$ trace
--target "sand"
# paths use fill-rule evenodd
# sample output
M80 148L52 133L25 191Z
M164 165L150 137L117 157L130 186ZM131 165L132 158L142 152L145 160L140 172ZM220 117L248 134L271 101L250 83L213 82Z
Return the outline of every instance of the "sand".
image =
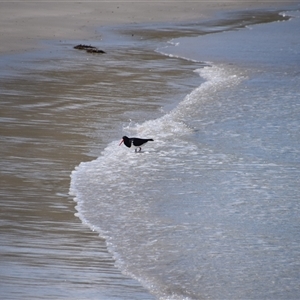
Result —
M73 39L85 41L102 38L96 28L105 25L153 22L199 20L210 17L217 12L234 10L277 7L291 3L295 3L295 1L264 1L262 4L260 0L246 1L247 0L232 1L177 1L173 0L163 1L93 1L95 2L85 1L78 2L70 1L51 1L42 0L38 1L12 1L0 2L0 53L11 53L31 50L40 46L39 41L53 39L57 40L64 39Z

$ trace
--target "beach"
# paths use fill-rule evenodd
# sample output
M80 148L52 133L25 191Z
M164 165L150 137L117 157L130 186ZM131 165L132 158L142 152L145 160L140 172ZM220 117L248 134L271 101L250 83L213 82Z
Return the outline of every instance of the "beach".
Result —
M0 295L5 299L221 299L222 295L242 299L247 295L269 299L291 299L298 296L296 279L299 273L298 210L297 200L299 172L297 73L294 68L299 46L292 36L286 35L285 45L271 56L266 54L277 43L271 39L264 48L262 35L259 55L247 52L256 42L250 31L256 26L271 25L257 30L276 36L275 23L288 33L293 24L285 10L297 11L299 1L282 2L232 1L151 2L146 1L78 2L19 2L0 2L0 70L1 207L1 248ZM124 134L151 136L155 141L139 155L133 156L132 150L117 145ZM93 54L73 49L78 44L92 45L106 52ZM235 31L247 40L245 52L229 48L238 40ZM196 38L202 35L206 38L204 45ZM282 98L289 104L281 107ZM222 33L228 34L228 45ZM204 47L211 44L212 51Z
M114 25L140 23L169 22L174 22L203 19L211 16L215 13L224 11L263 8L274 8L282 6L283 3L277 1L270 1L266 2L245 0L241 1L191 1L185 2L172 0L160 2L156 1L152 2L146 1L123 1L114 1L110 2L106 1L95 2L87 1L76 2L70 1L59 1L53 2L49 1L29 2L24 1L0 2L1 12L1 40L0 53L10 53L18 51L33 49L37 47L40 40L55 39L76 39L84 41L88 41L93 38L99 38L99 33L95 33L95 29L104 25ZM295 1L288 1L284 3L286 5L295 3Z

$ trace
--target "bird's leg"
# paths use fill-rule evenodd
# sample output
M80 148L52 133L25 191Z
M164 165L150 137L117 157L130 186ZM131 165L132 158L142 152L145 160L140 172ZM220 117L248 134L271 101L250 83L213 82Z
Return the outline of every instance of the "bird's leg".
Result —
M139 146L139 151L137 152L141 152L142 148L140 147Z

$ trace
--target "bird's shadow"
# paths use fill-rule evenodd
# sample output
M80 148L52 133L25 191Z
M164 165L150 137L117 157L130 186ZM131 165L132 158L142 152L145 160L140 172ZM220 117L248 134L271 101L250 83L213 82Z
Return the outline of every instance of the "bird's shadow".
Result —
M146 154L158 152L159 151L149 150L151 151L147 150L143 150L139 151L135 151L132 153L137 154Z

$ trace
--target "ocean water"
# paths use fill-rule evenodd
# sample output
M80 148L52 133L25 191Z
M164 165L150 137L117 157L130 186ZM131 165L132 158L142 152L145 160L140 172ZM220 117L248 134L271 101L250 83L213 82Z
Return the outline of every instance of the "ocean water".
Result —
M192 67L193 71L192 81L195 86L184 95L180 94L173 100L160 100L145 114L146 105L131 107L129 115L125 110L122 114L120 134L155 139L144 147L141 153L135 153L133 149L118 146L120 139L114 138L103 140L103 149L96 159L79 162L71 174L70 193L76 202L77 216L104 239L117 267L124 274L137 280L158 299L298 299L300 295L299 275L300 271L300 82L300 15L298 10L280 13L284 20L258 24L248 24L239 28L226 28L206 34L175 38L153 50L167 60L172 59ZM149 68L155 78L157 70L153 63ZM167 86L172 92L172 83ZM135 83L140 84L137 76Z

